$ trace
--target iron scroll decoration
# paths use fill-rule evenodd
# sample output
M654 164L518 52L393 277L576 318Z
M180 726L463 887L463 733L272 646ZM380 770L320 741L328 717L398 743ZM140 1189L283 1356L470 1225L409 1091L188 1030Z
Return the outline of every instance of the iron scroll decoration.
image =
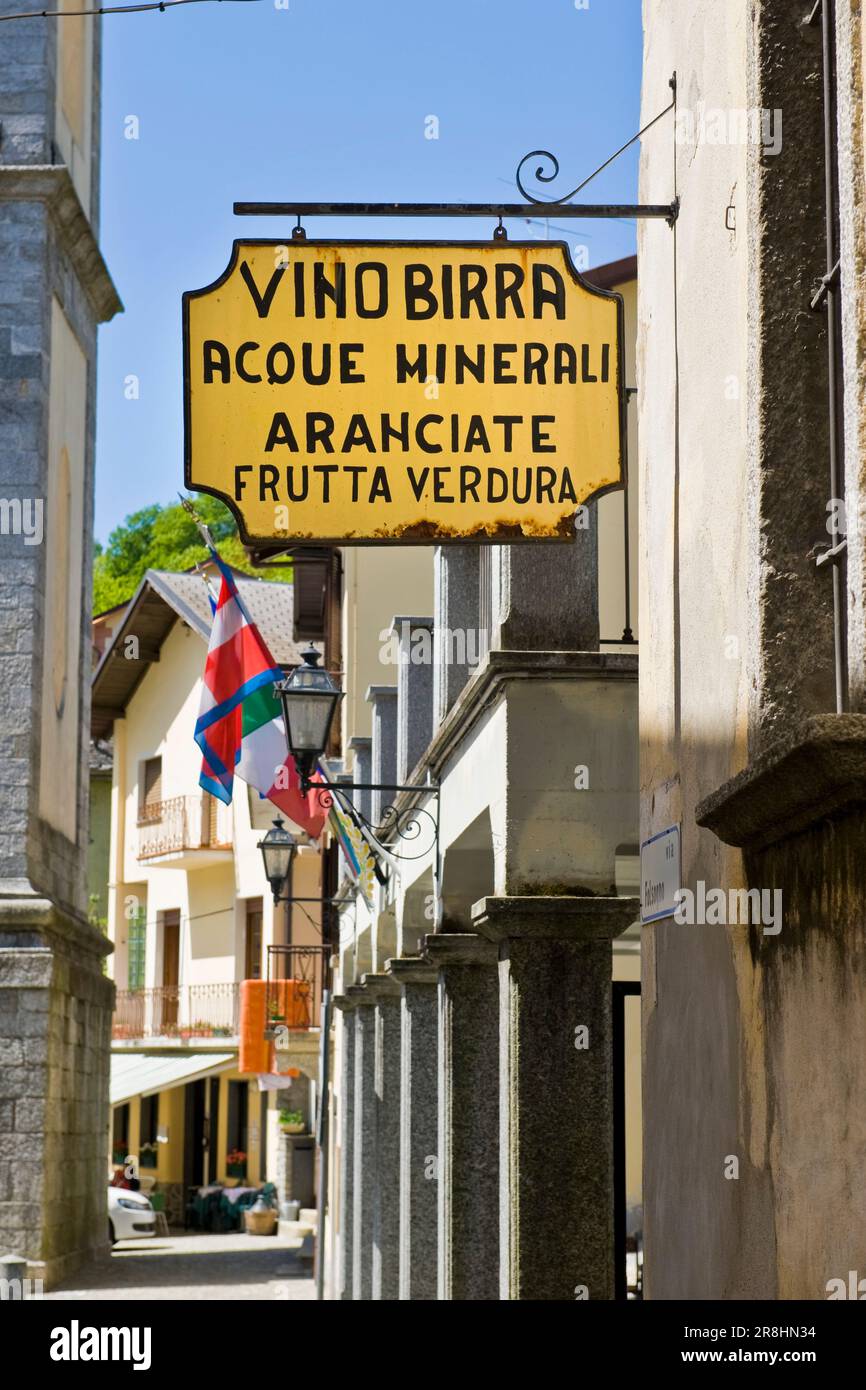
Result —
M523 182L521 175L525 165L530 161L537 159L548 160L553 170L549 173L545 173L543 165L539 165L534 171L534 178L537 183L553 183L557 178L560 171L559 160L552 152L540 149L531 151L524 156L518 165L515 176L515 181L519 191L527 201L535 204L555 206L556 202L567 202L578 190L576 189L562 198L551 201L539 197L528 191Z
M521 176L525 166L532 160L548 161L550 172L545 172L545 164L539 164L534 171L534 178L537 184L552 184L559 176L560 164L555 154L548 150L538 149L531 151L520 160L515 175L515 182L522 196L531 204L550 207L560 211L598 175L634 144L661 119L676 107L677 80L674 72L668 82L673 96L671 102L575 187L568 193L552 199L540 197L530 192L525 186ZM675 199L671 207L670 224L676 219L679 200Z
M422 859L437 849L439 828L438 823L439 787L432 783L406 788L396 786L378 789L393 791L411 791L433 796L436 812L416 803L402 808L393 803L383 806L378 825L363 814L347 794L353 790L371 790L356 784L323 784L313 783L310 788L319 807L328 812L335 804L335 793L339 799L339 805L361 828L367 838L388 857L394 860L410 862Z

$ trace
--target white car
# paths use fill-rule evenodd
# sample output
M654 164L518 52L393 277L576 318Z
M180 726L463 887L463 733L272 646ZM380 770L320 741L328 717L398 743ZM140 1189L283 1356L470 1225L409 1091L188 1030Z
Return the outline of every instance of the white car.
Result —
M109 1233L112 1243L123 1240L130 1240L151 1237L155 1234L156 1216L149 1199L144 1194L125 1188L109 1185L108 1196Z

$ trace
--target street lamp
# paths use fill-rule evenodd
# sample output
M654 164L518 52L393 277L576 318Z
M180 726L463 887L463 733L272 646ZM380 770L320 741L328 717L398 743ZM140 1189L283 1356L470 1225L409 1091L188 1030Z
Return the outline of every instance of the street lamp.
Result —
M281 817L277 817L273 822L273 826L258 844L263 859L265 875L270 885L275 902L280 901L280 889L288 880L294 855L297 848L296 840L286 828Z
M325 752L337 707L344 694L318 665L320 653L312 646L302 653L303 661L287 679L273 683L281 702L288 750L295 762L303 795L315 787L320 807L329 809L338 803L344 815L367 846L391 858L415 859L423 857L431 846L423 847L422 823L430 824L436 861L438 865L438 817L439 787L429 780L424 784L358 783L341 777L333 783L321 768L316 783L312 781L319 760ZM400 810L393 806L383 807L381 828L373 826L346 795L352 791L400 793L420 793L434 797L436 808L434 815L425 807L412 804ZM395 838L414 847L416 854L397 853L392 843ZM376 866L376 876L384 883L381 870ZM275 900L280 901L278 891L274 888Z
M337 706L345 693L335 686L327 672L319 668L320 653L312 646L302 653L304 664L296 668L287 680L275 683L275 690L281 700L288 748L294 759L301 781L302 790L307 791L310 785L310 778L318 760L325 751Z

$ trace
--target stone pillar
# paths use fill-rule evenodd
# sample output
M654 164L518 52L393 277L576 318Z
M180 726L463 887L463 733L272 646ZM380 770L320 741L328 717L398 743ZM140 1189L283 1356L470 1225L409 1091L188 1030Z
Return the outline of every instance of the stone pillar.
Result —
M375 1038L375 1163L373 1177L372 1260L371 1296L373 1300L394 1301L398 1298L399 1250L400 1066L400 989L395 980L386 974L364 975L364 986L375 1002L374 1018Z
M474 934L450 933L425 937L425 957L438 967L438 1145L439 1173L437 1298L457 1301L498 1299L499 1232L498 1228L499 1110L498 989L496 945Z
M339 1222L339 1266L336 1279L337 1297L342 1300L351 1300L353 1296L354 1156L356 1003L346 994L334 996L334 1006L342 1012L342 1051L340 1077L340 1109Z
M0 559L0 806L0 1249L27 1260L29 1275L50 1287L91 1256L107 1249L106 1175L112 983L102 971L111 943L89 920L87 877L93 490L97 326L122 308L97 244L100 122L99 81L100 27L77 22L74 30L38 23L10 25L3 37L3 79L0 83L0 258L4 282L0 305L0 465L5 509ZM72 132L69 93L57 93L62 74L81 73L80 110Z
M407 617L399 616L394 618L392 628L399 642L396 779L398 783L406 783L415 766L429 745L433 729L433 670L432 637L433 619L428 617Z
M437 729L455 702L480 659L479 618L479 549L477 545L439 546L434 553L434 607L433 726Z
M614 1212L611 995L612 942L639 914L638 898L534 897L484 899L473 907L473 925L499 949L501 1092L500 1163L500 1298L510 1300L573 1300L580 1295L594 1301L614 1298Z
M545 545L509 545L492 547L493 578L491 648L506 650L556 650L589 651L599 649L597 507L590 503L589 528L577 531L574 542Z
M353 1170L352 1253L352 1300L369 1301L372 1295L373 1206L373 1187L376 1162L375 1067L375 1017L373 996L361 986L352 986L345 992L355 1005Z
M437 969L421 957L390 960L386 969L401 986L400 1191L400 1218L399 1299L404 1300L436 1300L437 1294L438 1190L438 1107L437 1072L438 1022Z
M353 751L352 782L368 784L372 781L372 738L356 736L349 740L349 748ZM369 819L371 811L371 793L367 791L354 791L348 795L363 818Z
M392 784L396 782L397 737L397 686L372 685L367 689L366 699L372 706L372 783ZM374 791L371 795L371 820L374 825L379 824L383 808L393 800L393 794Z

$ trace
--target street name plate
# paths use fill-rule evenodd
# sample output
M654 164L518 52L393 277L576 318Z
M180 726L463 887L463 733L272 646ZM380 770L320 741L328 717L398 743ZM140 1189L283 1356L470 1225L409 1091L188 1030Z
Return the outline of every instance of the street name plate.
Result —
M647 923L673 915L676 906L675 897L681 886L681 825L675 825L659 832L641 844L640 861L641 889L641 922Z

